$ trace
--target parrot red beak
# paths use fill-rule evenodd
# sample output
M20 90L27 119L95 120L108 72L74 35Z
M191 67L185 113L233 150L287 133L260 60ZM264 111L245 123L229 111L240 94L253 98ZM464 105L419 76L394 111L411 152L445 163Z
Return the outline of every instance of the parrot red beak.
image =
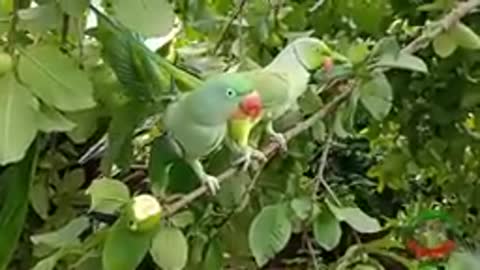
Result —
M234 113L234 117L238 118L239 117L244 116L249 117L256 118L261 114L262 110L262 103L261 98L258 92L257 91L253 91L253 92L246 96L244 98L240 104L238 110Z

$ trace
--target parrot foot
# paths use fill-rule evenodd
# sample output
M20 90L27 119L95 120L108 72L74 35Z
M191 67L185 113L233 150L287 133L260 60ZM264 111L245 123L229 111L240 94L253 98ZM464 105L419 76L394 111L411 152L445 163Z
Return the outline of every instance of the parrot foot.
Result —
M251 166L253 161L256 160L263 162L266 162L268 159L266 155L262 152L252 147L247 147L243 154L243 156L239 159L237 164L242 164L242 171L247 171L250 166Z
M272 136L272 140L278 144L279 145L282 152L286 152L288 151L288 147L286 138L285 137L282 133L272 132L270 135Z
M284 153L288 151L288 147L286 138L285 137L282 133L276 132L274 129L273 124L271 121L267 123L266 129L267 135L268 133L271 137L272 135L272 140L277 143L280 147L280 148Z
M204 184L205 184L212 195L215 195L220 188L220 184L218 178L214 176L206 174L201 178L201 179Z

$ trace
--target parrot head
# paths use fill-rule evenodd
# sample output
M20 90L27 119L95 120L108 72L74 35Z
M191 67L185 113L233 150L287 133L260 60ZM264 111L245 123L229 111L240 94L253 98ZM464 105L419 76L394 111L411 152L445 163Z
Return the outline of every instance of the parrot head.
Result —
M334 62L348 62L347 58L337 52L334 51L329 47L322 41L316 38L308 37L300 38L293 41L291 45L297 58L302 63L304 67L310 70L316 69L322 66L325 67L332 67Z
M191 94L193 100L203 99L202 105L204 104L208 107L199 108L199 110L208 111L212 112L209 117L212 122L223 122L237 115L245 115L251 117L256 117L262 112L262 103L260 95L254 88L253 82L241 73L224 73L208 79L203 85L202 89L195 91Z

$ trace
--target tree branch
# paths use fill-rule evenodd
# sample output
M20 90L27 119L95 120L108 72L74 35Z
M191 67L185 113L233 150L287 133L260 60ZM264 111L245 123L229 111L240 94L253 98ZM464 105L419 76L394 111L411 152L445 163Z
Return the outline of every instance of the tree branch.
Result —
M241 0L240 4L238 5L237 9L231 18L223 29L217 42L214 48L213 52L216 53L220 47L221 44L224 40L228 31L237 17L240 15L243 10L243 9L247 2L247 0Z
M436 23L441 27L436 28L432 31L425 31L417 38L402 49L402 52L411 54L425 47L428 42L452 26L461 19L480 5L480 0L471 0L459 3L457 7ZM313 115L302 122L296 124L295 126L284 133L285 137L287 141L299 135L336 108L336 106L349 96L359 82L358 80L350 81L347 88L339 95ZM177 201L171 204L165 206L165 216L171 216L207 192L207 186L202 186L182 197ZM263 147L261 151L269 158L275 155L279 148L277 143L272 142ZM221 183L234 175L237 170L237 167L232 167L220 174L218 178Z
M424 31L421 36L418 37L405 47L402 51L406 53L413 53L427 46L431 40L443 32L447 30L457 23L461 18L465 16L472 11L477 7L480 6L480 0L472 0L458 3L458 6L436 23L437 25L430 31Z

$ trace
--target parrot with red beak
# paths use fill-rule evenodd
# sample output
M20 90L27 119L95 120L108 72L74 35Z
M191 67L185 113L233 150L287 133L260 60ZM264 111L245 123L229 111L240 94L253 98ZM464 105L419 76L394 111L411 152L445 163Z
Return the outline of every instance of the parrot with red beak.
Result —
M303 37L295 40L286 46L275 58L270 64L263 68L244 72L245 76L252 82L254 88L258 90L262 100L263 106L262 114L255 117L244 114L229 120L228 125L228 138L227 142L230 147L243 155L244 170L248 167L253 158L263 160L267 160L263 153L249 145L249 139L252 129L260 122L264 122L266 126L266 131L272 138L285 152L287 149L287 143L285 137L274 129L273 122L296 106L297 100L307 89L311 71L323 67L324 72L330 72L334 66L334 62L348 62L347 58L331 49L322 41L316 38L310 37Z
M227 132L227 121L245 116L254 118L259 117L262 111L262 104L261 97L245 74L241 73L225 73L210 78L203 83L195 90L185 94L167 107L164 119L165 130L171 135L181 150L181 156L191 167L202 182L207 186L213 195L219 188L219 182L217 178L206 173L200 161L201 158L207 155L222 144Z

